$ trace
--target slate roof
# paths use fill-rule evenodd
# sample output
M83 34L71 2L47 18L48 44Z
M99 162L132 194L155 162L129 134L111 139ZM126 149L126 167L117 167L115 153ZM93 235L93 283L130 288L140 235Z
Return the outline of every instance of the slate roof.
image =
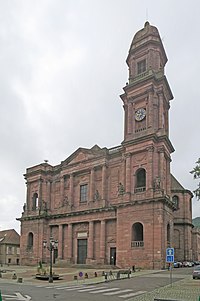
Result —
M0 244L9 244L20 245L20 235L13 229L8 229L10 230L6 230L0 231Z

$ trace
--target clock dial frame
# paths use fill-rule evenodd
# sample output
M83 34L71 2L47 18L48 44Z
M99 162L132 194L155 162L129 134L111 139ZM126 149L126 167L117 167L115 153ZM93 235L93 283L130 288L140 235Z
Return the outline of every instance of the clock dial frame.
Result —
M146 116L146 109L144 108L138 108L140 109L136 110L135 115L135 119L136 121L140 121L144 119Z

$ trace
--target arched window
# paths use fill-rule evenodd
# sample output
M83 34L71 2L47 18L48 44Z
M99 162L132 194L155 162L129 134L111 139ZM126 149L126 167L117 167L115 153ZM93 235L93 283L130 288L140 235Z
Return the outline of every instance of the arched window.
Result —
M32 203L32 210L36 210L38 207L38 194L36 193L33 194Z
M137 170L136 175L136 179L135 192L141 192L146 190L146 173L145 169L141 168L142 169Z
M132 225L132 238L131 247L142 247L144 246L143 235L143 225L141 223L137 222Z
M33 244L34 240L33 233L31 232L29 232L28 237L27 245L27 249L32 250L33 248Z
M167 224L167 245L170 246L170 226L171 225Z
M177 210L178 210L179 206L179 197L176 195L175 194L172 198L172 202L173 202L176 208L174 209Z

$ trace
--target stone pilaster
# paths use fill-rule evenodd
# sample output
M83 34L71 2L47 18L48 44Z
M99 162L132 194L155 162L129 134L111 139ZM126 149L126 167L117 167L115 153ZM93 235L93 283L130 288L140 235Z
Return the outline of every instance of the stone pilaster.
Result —
M89 201L92 201L94 197L94 171L95 173L94 168L91 169L90 178L90 186L89 197Z
M68 246L67 259L70 261L68 262L72 262L72 251L73 241L72 224L68 224L67 235L67 248Z
M105 238L106 238L105 236L106 224L105 220L101 220L101 224L100 237L100 258L103 264L105 261Z
M95 222L91 221L89 223L89 230L88 245L88 259L93 259L94 255L94 223Z
M58 240L58 257L59 259L63 259L63 225L61 225L63 224L59 225L59 229Z

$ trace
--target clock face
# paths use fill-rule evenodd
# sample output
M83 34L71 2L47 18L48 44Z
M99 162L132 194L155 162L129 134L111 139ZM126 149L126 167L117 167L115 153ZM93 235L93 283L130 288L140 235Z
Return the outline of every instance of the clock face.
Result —
M146 115L146 110L143 108L138 109L135 113L135 117L136 121L140 121L144 119Z

